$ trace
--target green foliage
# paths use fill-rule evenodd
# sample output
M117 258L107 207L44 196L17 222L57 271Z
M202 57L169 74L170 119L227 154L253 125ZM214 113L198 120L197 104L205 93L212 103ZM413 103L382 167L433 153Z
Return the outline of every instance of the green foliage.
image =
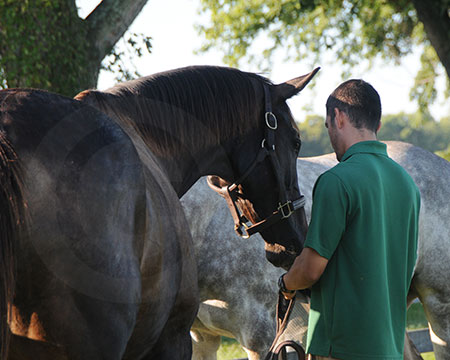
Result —
M134 79L143 76L137 71L137 67L133 64L133 58L139 58L143 56L143 49L145 48L148 53L152 53L152 43L151 45L152 38L141 33L127 33L122 40L122 44L118 43L113 49L111 53L103 60L101 68L114 74L115 74L115 80L118 82Z
M428 327L428 323L421 303L413 303L409 308L407 312L407 330L413 330L426 328ZM434 352L429 352L427 353L422 353L421 355L424 360L435 360Z
M435 87L435 79L437 76L436 69L439 63L439 61L435 51L431 47L427 47L421 56L421 61L422 67L416 75L414 87L411 89L410 98L416 100L419 106L419 111L426 113L428 112L428 104L434 102L437 96L437 93Z
M344 64L354 65L360 62L362 57L373 57L380 54L385 58L397 60L410 52L414 39L422 35L422 31L415 29L418 23L412 3L406 0L396 1L373 1L367 0L355 2L343 0L328 0L322 1L303 0L202 0L201 12L207 13L211 20L211 24L198 26L206 39L204 51L213 46L221 49L225 54L225 60L234 66L250 51L251 43L264 32L268 41L266 54L270 56L275 48L281 45L301 59L314 53L317 60L324 50L333 49Z
M424 360L435 360L435 357L433 352L428 352L430 353L422 353L421 356L422 356Z
M324 117L316 115L311 116L307 116L304 122L298 123L302 144L300 155L303 157L314 156L323 154L333 152L329 139L328 133L324 125L325 121Z
M412 303L407 312L407 329L410 330L426 328L428 327L428 323L421 303Z
M198 31L206 39L200 51L207 51L213 47L218 49L224 54L223 61L232 66L239 66L240 61L257 62L260 68L266 70L271 67L271 60L275 50L281 48L285 50L287 58L294 60L306 59L314 63L323 62L323 55L327 52L333 54L333 60L340 61L343 66L343 75L347 78L349 70L363 59L373 60L381 57L384 61L399 64L402 58L411 52L413 46L419 44L423 47L422 70L417 74L416 83L411 92L411 97L417 100L421 110L426 112L427 105L435 100L436 96L434 80L438 72L439 61L424 32L422 24L418 20L413 2L405 0L378 1L366 0L355 1L341 0L201 0L200 13L205 13L211 21L197 26ZM443 4L448 0L436 0ZM261 45L264 49L261 55Z
M102 65L102 60L107 54L101 53L97 46L103 39L98 39L93 36L87 22L78 16L75 0L0 0L0 88L23 87L41 88L69 96L73 96L82 90L96 86L99 70L103 68L117 74L116 80L120 81L139 76L131 59L142 56L143 48L151 53L151 38L141 34L131 33L126 35L123 41L125 46L115 47L111 50L110 55Z
M429 151L434 152L441 151L448 148L450 144L450 118L444 118L438 122L420 113L411 115L401 114L384 116L382 120L382 126L378 134L379 140L398 140L408 142L421 147Z
M80 89L90 75L90 69L84 65L88 50L85 44L86 34L80 26L81 19L74 15L74 10L70 1L64 0L0 0L0 69L0 87L37 87L47 89L67 95L72 95Z
M235 339L231 339L226 337L221 337L221 344L217 352L217 360L228 360L240 358L246 358L247 355L239 343Z
M445 158L450 161L450 117L442 118L439 122L424 114L419 112L415 114L400 114L383 116L382 121L382 126L378 134L378 139L385 141L394 140L407 142L423 148ZM302 142L301 157L320 155L333 151L330 145L327 131L324 125L325 119L319 116L308 116L304 122L298 124L301 134Z
M436 154L441 157L447 160L448 161L450 161L450 145L445 149L440 151L436 151Z

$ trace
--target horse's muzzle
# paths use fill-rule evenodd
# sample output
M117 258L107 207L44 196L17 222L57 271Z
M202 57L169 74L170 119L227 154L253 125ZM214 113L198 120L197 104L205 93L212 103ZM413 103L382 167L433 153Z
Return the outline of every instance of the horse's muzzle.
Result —
M280 267L286 270L289 270L294 261L298 254L294 251L286 249L284 246L277 244L273 244L265 243L265 247L266 255L267 260L276 267Z

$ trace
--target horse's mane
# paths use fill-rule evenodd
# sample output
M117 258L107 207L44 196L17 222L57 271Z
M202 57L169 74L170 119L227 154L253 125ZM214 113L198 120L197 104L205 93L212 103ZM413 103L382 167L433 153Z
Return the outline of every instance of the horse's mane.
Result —
M272 84L268 79L258 75L231 68L208 66L193 66L160 73L119 84L103 92L89 90L77 95L77 99L89 102L103 111L132 126L138 131L152 151L162 155L183 149L192 153L197 149L217 145L221 141L244 134L262 125L264 102L262 84Z

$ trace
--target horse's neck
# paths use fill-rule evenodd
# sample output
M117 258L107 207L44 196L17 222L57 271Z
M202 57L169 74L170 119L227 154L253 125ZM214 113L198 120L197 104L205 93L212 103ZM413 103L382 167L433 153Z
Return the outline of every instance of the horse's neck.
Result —
M163 155L153 154L156 159L179 198L181 198L189 189L202 175L201 169L197 165L202 163L199 157L194 158L185 152L181 151L176 151L177 156L167 154ZM124 121L119 117L113 117L135 144L142 143L146 145L149 150L151 149L147 141L143 137L141 133L134 127L132 123Z
M195 184L200 177L208 175L217 175L226 178L232 177L231 168L226 152L220 146L206 149L196 154L188 154L181 149L178 156L157 156L159 161L174 189L180 198Z
M167 147L173 150L162 153L159 151L152 151L153 145L134 119L121 111L114 106L115 101L103 101L105 105L98 104L97 100L84 98L86 102L105 112L116 121L127 134L135 144L144 142L154 155L180 199L200 177L207 175L217 175L226 178L230 178L232 174L227 155L224 149L221 145L211 146L196 149L195 152L177 143L175 136L172 144L167 142ZM108 100L109 94L104 94ZM169 121L178 121L175 119L169 119Z

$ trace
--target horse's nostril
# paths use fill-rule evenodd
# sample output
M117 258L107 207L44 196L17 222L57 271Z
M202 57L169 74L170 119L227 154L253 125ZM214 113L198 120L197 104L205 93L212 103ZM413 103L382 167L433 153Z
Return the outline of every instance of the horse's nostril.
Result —
M267 260L275 266L280 267L286 270L288 270L294 261L298 253L294 250L287 249L283 246L279 244L273 244L265 243L266 256Z
M302 250L299 250L294 246L293 245L289 247L290 248L286 250L286 254L287 252L290 256L294 256L295 257L299 255L301 251ZM292 243L295 241L293 240L290 242Z
M279 244L275 243L267 243L266 241L265 245L265 249L267 253L268 252L275 254L279 254L285 252L286 252L286 248L283 246Z

